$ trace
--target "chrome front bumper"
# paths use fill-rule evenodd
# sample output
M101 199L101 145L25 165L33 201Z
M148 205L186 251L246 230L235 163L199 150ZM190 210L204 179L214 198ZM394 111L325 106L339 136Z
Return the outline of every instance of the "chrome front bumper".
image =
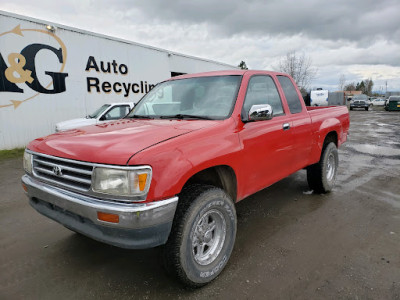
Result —
M125 204L105 201L55 187L37 180L28 175L24 175L21 180L27 191L27 195L30 200L31 206L44 215L60 223L66 227L74 231L79 232L92 238L106 243L125 248L148 248L157 246L163 244L167 241L172 225L172 223L178 201L178 196L168 199L149 203ZM105 222L98 219L97 214L99 212L119 215L119 222L115 223Z

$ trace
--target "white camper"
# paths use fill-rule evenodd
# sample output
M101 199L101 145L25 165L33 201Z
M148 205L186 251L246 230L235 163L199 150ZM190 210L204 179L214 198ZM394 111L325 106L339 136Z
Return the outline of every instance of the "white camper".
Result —
M328 97L329 93L328 90L324 90L319 88L319 89L311 91L310 98L310 106L328 106Z

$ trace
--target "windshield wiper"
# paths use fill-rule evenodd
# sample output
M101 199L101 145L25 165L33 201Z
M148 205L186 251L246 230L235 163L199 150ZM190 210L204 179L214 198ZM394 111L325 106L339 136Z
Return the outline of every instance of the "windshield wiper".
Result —
M161 119L197 119L208 120L212 120L214 119L206 116L193 115L187 114L177 114L175 115L170 115L160 116Z
M131 118L146 119L153 119L155 118L147 115L137 115L133 114L135 115L127 116L127 118Z

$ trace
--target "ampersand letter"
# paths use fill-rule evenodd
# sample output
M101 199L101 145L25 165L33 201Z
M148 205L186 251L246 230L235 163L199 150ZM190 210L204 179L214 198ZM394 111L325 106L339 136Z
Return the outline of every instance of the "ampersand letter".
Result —
M11 53L8 57L8 61L10 65L11 66L6 69L5 74L7 80L13 83L22 83L27 82L32 83L34 79L30 76L32 72L28 70L24 70L23 68L26 64L26 60L24 56L18 53ZM15 71L19 76L20 77L16 77L14 74Z

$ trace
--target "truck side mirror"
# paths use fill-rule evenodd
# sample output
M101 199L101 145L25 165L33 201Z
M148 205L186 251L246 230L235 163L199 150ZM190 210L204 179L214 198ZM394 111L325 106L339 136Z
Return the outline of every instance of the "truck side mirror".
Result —
M256 121L269 120L273 118L273 110L270 104L259 104L257 105L252 105L249 111L248 116L248 120L251 121Z

